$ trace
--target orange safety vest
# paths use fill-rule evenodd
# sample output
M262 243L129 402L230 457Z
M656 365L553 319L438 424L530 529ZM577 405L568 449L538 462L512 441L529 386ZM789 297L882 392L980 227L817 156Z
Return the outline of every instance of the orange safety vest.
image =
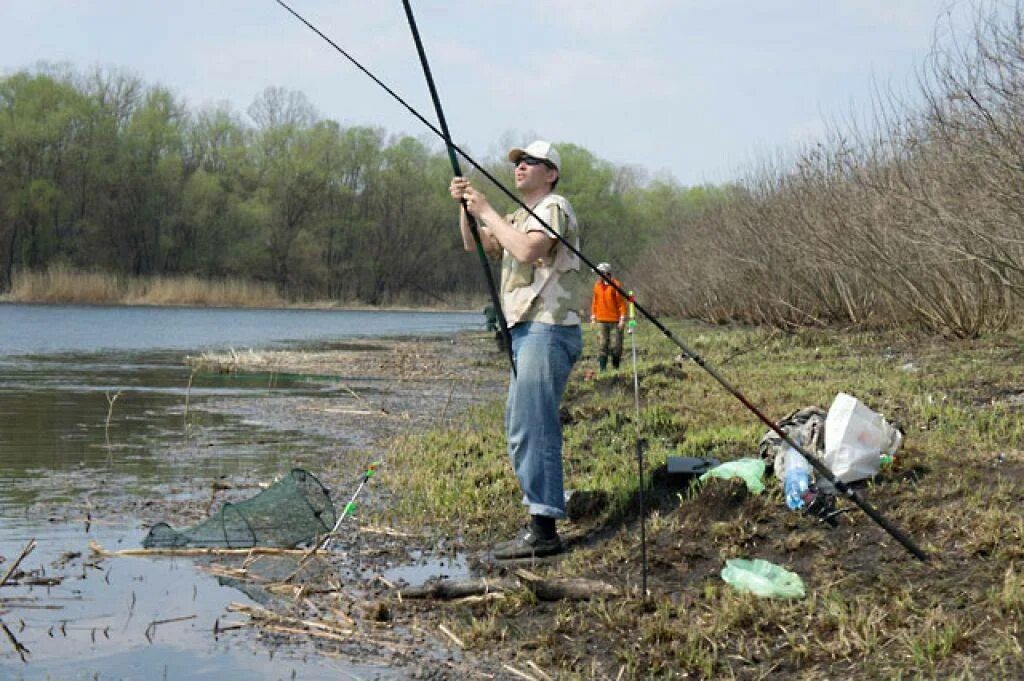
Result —
M607 284L602 278L594 284L591 308L591 314L598 322L617 322L626 317L627 313L627 303L624 297L612 286ZM621 283L616 279L612 278L616 285L621 287Z

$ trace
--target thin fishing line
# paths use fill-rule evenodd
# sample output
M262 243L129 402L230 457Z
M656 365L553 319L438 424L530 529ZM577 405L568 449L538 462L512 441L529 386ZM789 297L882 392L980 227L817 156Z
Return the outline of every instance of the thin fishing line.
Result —
M851 487L834 476L830 469L819 459L804 448L768 417L701 356L676 337L669 329L630 294L607 275L598 271L596 265L564 237L555 230L492 174L397 94L321 31L281 0L274 0L281 6L320 37L383 89L490 181L503 193L541 224L548 234L555 238L609 285L635 305L636 310L674 344L681 349L684 355L709 374L724 389L742 404L781 439L803 455L805 459L843 495L855 504L913 555L921 561L928 561L930 556L908 536L892 524L878 511Z

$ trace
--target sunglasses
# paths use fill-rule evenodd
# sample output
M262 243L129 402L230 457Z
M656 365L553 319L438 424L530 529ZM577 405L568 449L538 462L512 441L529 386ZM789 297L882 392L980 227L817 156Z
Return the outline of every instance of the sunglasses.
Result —
M521 162L529 166L544 165L548 167L552 167L548 161L544 159L540 159L526 155L524 155L512 164L517 167Z

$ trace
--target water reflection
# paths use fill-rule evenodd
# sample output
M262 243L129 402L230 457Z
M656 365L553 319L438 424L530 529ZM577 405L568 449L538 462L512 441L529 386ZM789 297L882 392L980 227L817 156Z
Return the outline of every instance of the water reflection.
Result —
M213 625L229 601L249 602L245 596L196 571L189 560L115 559L90 568L88 542L94 538L109 548L137 546L144 531L140 515L154 502L167 506L210 493L211 482L227 476L266 481L298 464L316 471L325 458L358 441L359 434L322 430L322 411L311 407L309 424L274 418L277 398L312 404L343 399L349 387L335 379L286 374L193 374L182 362L185 353L225 342L259 347L385 333L453 330L478 324L476 315L352 313L349 317L312 311L251 311L72 308L0 305L0 554L11 561L32 536L40 543L22 568L66 575L62 584L49 588L4 586L0 599L0 612L11 635L0 631L0 679L128 678L211 679L293 678L317 680L364 673L377 678L397 678L399 673L317 658L311 665L283 650L273 655L244 636L213 637ZM150 621L194 616L159 625L145 636ZM82 554L59 568L55 566L68 551ZM362 381L361 394L372 395L374 381ZM372 340L360 340L367 350L374 347Z

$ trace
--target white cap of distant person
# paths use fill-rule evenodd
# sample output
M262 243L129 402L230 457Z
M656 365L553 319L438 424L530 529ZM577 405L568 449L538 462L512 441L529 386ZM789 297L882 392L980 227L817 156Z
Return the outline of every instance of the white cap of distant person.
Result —
M524 148L513 148L508 153L508 160L515 164L524 156L527 156L545 161L556 169L560 171L560 156L558 152L549 141L538 140L531 143Z

